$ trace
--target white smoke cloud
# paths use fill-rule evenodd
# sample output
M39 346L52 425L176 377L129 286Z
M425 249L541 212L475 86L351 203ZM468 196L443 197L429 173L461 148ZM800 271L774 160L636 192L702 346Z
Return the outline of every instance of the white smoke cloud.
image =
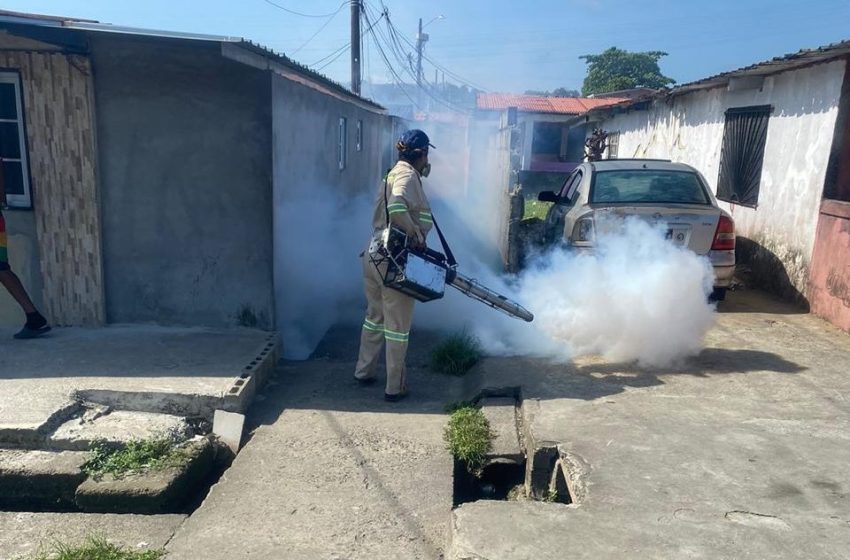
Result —
M531 355L561 361L596 353L613 362L636 362L648 366L664 366L698 352L714 318L714 307L706 302L714 279L709 261L664 240L665 232L637 219L626 220L621 227L600 235L595 253L580 254L559 248L531 257L525 271L516 278L498 272L498 252L494 245L501 208L499 188L485 189L499 184L497 176L475 178L482 187L459 193L456 185L441 179L441 169L453 162L435 160L434 174L424 181L436 215L461 265L459 271L527 307L537 318L530 324L506 316L449 288L443 300L417 305L413 327L451 331L465 329L477 335L491 355ZM287 358L307 359L330 326L339 323L359 324L365 308L360 252L367 246L375 193L355 198L339 197L332 188L316 188L301 193L288 193L275 212L277 315ZM440 249L435 231L429 237L429 247Z
M478 336L488 353L498 355L535 355L561 361L584 355L600 355L613 362L637 362L644 366L666 366L700 351L703 339L714 320L714 306L707 302L714 276L709 260L665 240L664 231L632 217L615 229L599 236L596 249L591 253L579 253L562 248L552 250L534 257L526 270L512 282L477 265L461 267L463 273L469 271L485 284L525 306L535 314L535 321L529 324L503 316L471 300L467 303L456 301L460 294L450 294L449 301L424 310L420 324L451 329L466 329ZM438 305L449 305L453 314L437 311Z
M708 260L665 240L663 231L633 217L624 223L621 229L600 236L597 250L592 254L571 254L563 250L553 252L545 266L526 274L517 295L537 311L536 329L556 342L563 342L575 355L600 354L610 361L630 362L635 360L642 365L663 366L700 351L704 337L713 322L715 308L706 301L713 285L713 271Z
M276 262L275 276L277 317L284 344L284 356L290 359L307 359L328 329L336 323L356 320L352 315L361 314L365 306L363 292L361 261L358 256L366 246L371 232L372 197L364 195L353 198L341 197L335 190L328 187L317 187L308 191L288 193L284 200L279 202L275 214L275 240Z

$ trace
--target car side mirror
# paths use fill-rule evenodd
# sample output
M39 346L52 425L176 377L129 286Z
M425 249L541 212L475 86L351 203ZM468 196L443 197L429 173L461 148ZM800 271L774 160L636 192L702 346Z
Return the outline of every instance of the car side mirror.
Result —
M543 191L538 194L537 200L543 202L547 202L558 203L561 199L555 192L551 191Z

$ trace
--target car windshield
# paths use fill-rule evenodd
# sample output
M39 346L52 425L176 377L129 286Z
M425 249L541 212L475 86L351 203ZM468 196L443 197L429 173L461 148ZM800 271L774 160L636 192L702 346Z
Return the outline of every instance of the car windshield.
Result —
M596 172L590 203L649 203L710 204L710 200L696 173L684 171L656 170L615 170Z

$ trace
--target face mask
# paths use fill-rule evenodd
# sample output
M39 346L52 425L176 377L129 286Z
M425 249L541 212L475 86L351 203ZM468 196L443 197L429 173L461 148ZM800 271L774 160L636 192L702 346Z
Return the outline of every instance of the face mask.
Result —
M420 173L422 177L428 177L430 174L431 168L431 164L429 163L425 165Z

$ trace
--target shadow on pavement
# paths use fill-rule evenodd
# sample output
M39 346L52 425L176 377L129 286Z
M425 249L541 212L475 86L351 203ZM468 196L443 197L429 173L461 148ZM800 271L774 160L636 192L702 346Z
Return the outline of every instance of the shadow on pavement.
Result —
M783 299L773 294L756 290L746 289L738 289L727 293L726 300L718 303L717 310L719 314L747 313L758 313L792 315L808 314L808 310L806 306Z
M447 404L474 398L485 388L521 387L524 398L592 400L618 394L629 388L646 388L665 385L664 377L676 376L709 377L717 375L762 372L793 375L807 368L772 353L748 349L709 348L678 366L661 369L641 367L634 363L609 363L595 357L568 363L554 363L548 360L526 357L488 357L462 378L433 373L428 366L429 351L443 336L436 332L413 332L408 360L408 383L411 395L399 403L386 403L383 399L383 372L379 373L379 382L369 387L359 387L352 378L359 339L359 329L355 327L333 327L309 361L283 361L274 379L254 407L250 421L254 426L273 423L286 408L414 414L443 414Z

